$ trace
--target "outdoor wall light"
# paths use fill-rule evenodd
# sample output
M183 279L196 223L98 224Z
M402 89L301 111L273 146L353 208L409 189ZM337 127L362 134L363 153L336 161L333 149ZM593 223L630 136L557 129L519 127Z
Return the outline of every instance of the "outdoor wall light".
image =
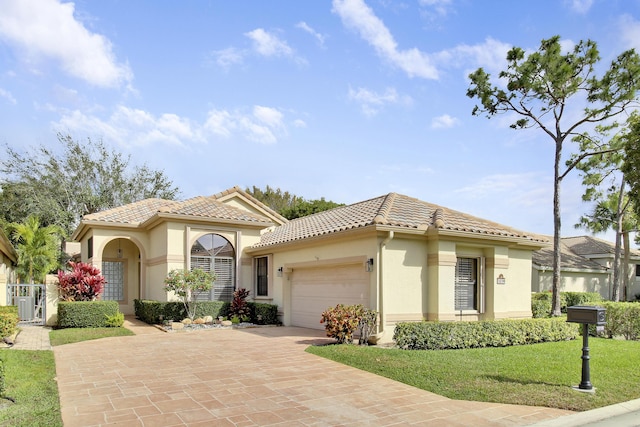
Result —
M283 273L283 267L279 267L277 270L277 275L278 277L282 277Z
M373 258L370 258L366 261L365 266L367 272L372 272L373 270L373 265L374 261Z

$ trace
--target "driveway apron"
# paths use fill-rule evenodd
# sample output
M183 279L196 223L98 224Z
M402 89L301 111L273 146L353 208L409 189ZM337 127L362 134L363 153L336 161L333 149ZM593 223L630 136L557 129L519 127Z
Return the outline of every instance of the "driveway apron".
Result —
M129 319L127 326L136 332L135 336L109 338L54 347L63 422L65 427L114 425L133 426L383 426L421 425L438 426L511 426L526 425L567 415L568 411L546 408L453 400L306 353L306 346L331 342L321 331L290 327L280 327L167 333Z

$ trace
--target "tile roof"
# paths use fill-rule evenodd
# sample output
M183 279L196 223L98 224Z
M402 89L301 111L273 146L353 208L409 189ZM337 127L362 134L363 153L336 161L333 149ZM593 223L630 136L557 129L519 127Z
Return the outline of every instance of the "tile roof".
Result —
M615 244L611 242L590 236L578 236L576 237L567 237L562 239L571 249L575 253L579 255L595 255L608 254L615 255ZM640 251L631 249L630 256L640 256Z
M548 243L546 238L522 232L506 226L396 193L389 194L354 204L333 209L293 220L262 235L259 243L253 246L255 248L290 242L372 225L379 225L426 231L431 226L444 230L459 231L481 235L500 236L525 239L534 242Z
M566 237L561 239L561 264L562 268L588 269L607 270L602 265L590 259L591 258L613 257L615 253L615 244L611 242L600 239L590 236L578 236L574 237ZM553 266L553 248L544 248L534 252L532 260L534 265L549 267ZM640 251L632 250L631 256L636 257L640 257Z
M561 238L561 269L599 270L606 271L606 268L598 263L573 252L569 246ZM551 269L553 265L553 247L545 248L533 252L532 257L532 263L537 266Z
M266 217L231 206L216 200L216 196L200 196L182 201L175 201L159 199L147 199L107 210L83 216L83 221L100 221L112 223L138 225L160 214L169 214L223 220L239 221L270 225L271 221Z

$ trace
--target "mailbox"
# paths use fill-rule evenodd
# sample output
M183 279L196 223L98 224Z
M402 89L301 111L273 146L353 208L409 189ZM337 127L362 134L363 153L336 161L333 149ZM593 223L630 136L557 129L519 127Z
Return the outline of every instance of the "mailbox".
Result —
M606 309L602 307L592 306L572 306L567 308L567 322L587 324L591 324L599 326L604 326L606 323Z

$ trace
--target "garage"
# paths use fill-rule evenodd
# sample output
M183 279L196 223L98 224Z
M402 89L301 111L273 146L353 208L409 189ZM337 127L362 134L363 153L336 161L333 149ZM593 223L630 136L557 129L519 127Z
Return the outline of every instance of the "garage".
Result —
M318 268L306 268L294 269L291 275L291 325L315 329L324 329L324 325L320 323L321 315L327 308L332 307L340 303L347 305L361 304L369 308L369 284L370 276L361 263L356 264L342 265Z

